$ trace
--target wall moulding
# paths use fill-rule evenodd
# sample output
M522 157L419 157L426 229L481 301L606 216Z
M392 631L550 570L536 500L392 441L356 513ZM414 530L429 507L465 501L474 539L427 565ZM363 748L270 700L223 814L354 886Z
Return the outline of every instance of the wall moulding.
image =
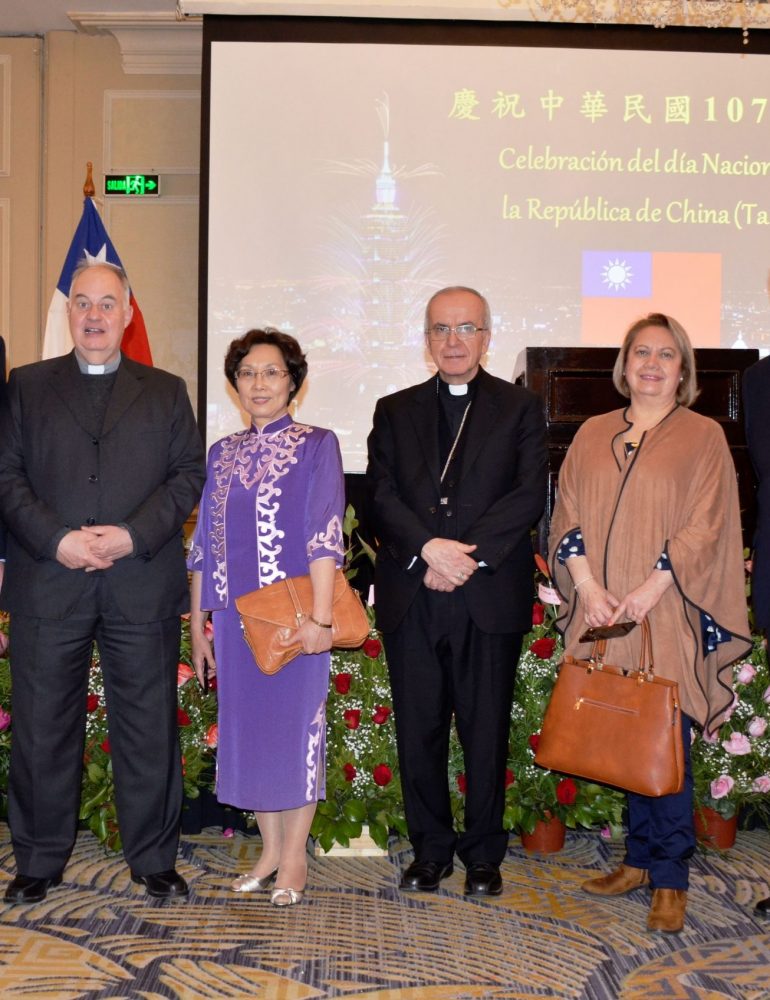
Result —
M123 71L127 74L188 75L201 75L202 23L199 17L184 17L172 13L152 12L71 12L67 15L76 27L89 34L111 33L116 39L120 47Z
M671 25L698 27L736 27L744 30L770 27L770 10L766 0L414 0L337 0L333 2L326 0L178 0L179 11L184 16L210 14L227 15L278 15L343 17L428 18L528 21L550 21L609 24L642 24L664 27Z

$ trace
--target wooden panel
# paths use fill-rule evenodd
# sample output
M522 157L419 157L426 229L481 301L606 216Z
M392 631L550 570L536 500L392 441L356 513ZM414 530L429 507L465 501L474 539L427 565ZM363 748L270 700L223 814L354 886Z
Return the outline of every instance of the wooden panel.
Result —
M11 57L7 54L0 54L0 176L5 177L9 176L11 168Z
M105 173L150 172L181 174L195 174L199 173L200 95L197 91L109 91L105 91Z

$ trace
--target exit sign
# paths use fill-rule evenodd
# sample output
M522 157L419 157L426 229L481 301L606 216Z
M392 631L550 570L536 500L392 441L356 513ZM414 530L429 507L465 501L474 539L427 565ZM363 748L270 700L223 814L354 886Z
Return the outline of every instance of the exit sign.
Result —
M105 195L137 197L148 196L158 197L160 190L159 175L153 174L124 174L122 175L105 175Z

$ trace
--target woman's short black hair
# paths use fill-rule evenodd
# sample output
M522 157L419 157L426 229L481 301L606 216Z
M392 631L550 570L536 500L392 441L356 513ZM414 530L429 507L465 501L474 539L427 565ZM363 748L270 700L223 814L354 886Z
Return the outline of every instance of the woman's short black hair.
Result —
M276 346L281 352L293 383L293 387L289 395L289 403L296 396L304 381L308 368L306 357L296 339L292 336L270 327L263 329L252 329L241 337L232 341L228 348L225 358L224 367L225 374L232 387L236 387L236 373L244 357L256 346L263 344Z

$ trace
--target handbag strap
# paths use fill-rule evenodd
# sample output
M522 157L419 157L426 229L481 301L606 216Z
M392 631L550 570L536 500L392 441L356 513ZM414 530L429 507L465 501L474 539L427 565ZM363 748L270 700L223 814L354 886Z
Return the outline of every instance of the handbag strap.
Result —
M641 635L641 645L639 661L639 671L640 679L652 680L654 676L654 666L650 625L646 616L640 625ZM596 664L597 669L602 669L605 657L607 640L602 638L595 641L588 661Z

